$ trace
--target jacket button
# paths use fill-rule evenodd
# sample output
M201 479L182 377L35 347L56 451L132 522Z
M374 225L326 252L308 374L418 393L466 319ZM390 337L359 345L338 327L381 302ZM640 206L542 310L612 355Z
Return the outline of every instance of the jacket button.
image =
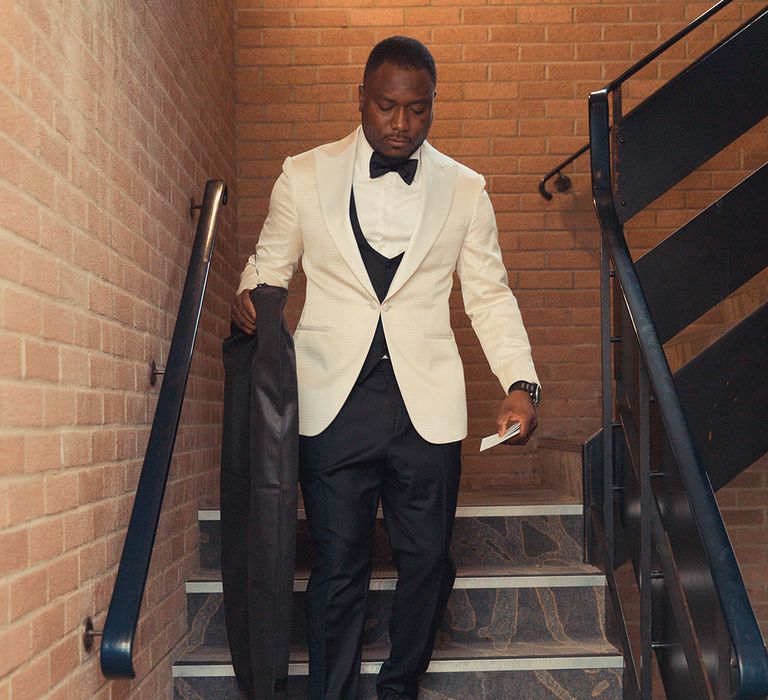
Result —
M376 310L378 307L378 305L377 304L372 302L370 305L370 307L372 310Z
M389 303L385 303L382 307L382 308L385 312L387 311L392 307L390 307Z

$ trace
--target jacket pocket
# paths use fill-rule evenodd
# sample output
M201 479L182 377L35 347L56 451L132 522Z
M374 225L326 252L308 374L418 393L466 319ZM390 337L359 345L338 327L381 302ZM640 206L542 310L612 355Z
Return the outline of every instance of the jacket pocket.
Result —
M299 324L296 329L298 331L302 331L317 332L326 333L331 330L331 326L321 326L313 325Z
M446 333L424 333L424 338L431 340L454 340L454 335L451 331Z

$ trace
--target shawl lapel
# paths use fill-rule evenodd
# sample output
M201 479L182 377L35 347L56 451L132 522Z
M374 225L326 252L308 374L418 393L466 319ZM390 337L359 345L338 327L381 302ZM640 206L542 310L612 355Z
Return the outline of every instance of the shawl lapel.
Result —
M315 161L318 194L323 219L328 232L351 271L374 300L378 300L358 249L349 217L349 200L351 192L356 140L360 126L352 134L328 148L317 150ZM442 230L453 202L457 173L455 164L424 141L421 157L423 195L419 221L390 287L386 299L391 298L416 271Z

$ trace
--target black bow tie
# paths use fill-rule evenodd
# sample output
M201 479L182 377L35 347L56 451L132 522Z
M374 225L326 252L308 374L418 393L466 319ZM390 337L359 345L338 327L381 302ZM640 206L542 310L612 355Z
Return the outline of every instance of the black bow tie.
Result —
M371 178L377 178L382 176L389 172L397 172L408 186L413 182L416 172L418 164L418 159L411 159L405 160L398 158L391 158L374 151L371 157L369 169Z

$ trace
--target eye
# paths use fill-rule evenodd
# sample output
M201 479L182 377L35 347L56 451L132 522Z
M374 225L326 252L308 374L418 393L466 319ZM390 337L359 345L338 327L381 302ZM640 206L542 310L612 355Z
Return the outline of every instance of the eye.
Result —
M388 112L395 108L393 103L378 103L378 107L380 111L384 112Z
M424 106L414 106L410 108L411 112L417 115L421 115L422 114L426 111L426 107Z

